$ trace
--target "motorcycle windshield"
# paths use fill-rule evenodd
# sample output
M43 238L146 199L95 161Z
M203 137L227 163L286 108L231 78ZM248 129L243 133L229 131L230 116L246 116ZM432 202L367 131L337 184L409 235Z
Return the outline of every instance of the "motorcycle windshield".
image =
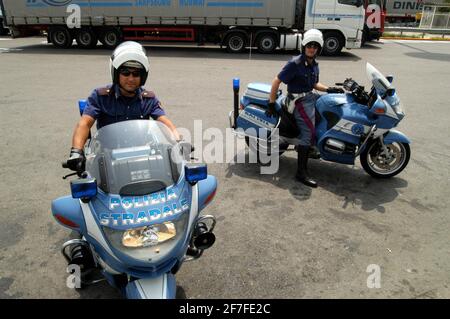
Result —
M379 95L383 96L387 90L391 87L391 84L383 74L374 67L374 66L369 63L367 63L366 67L366 71L368 79L371 81L376 90Z
M96 178L98 185L104 192L124 196L141 196L160 191L176 183L180 177L182 166L181 150L169 128L160 122L147 120L135 120L131 121L125 121L105 126L98 131L92 139L90 146L86 152L86 169L91 176Z

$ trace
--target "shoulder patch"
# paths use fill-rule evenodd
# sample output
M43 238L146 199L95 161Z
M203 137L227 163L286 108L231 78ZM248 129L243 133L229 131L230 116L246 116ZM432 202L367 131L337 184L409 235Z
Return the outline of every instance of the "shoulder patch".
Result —
M302 60L302 56L300 55L295 57L291 60L291 61L295 63L296 65L300 65Z
M97 89L98 94L101 96L109 95L112 91L113 90L109 87L104 87Z
M154 92L152 91L150 91L144 90L141 95L143 99L144 98L155 98L156 96Z

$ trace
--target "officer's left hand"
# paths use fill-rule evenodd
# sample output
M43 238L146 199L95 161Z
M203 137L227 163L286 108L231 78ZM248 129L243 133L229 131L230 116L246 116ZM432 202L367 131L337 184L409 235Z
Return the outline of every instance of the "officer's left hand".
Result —
M73 171L79 172L83 172L85 169L85 165L86 159L83 150L72 148L70 154L70 156L66 163L67 163L67 168L68 168Z

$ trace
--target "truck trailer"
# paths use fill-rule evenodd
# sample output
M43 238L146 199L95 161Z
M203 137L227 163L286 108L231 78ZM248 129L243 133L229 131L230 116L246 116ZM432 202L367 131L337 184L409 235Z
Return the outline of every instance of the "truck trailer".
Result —
M364 0L0 0L5 19L5 23L11 31L12 37L22 37L43 33L47 34L48 42L59 48L67 48L72 46L74 39L80 48L94 48L99 40L106 48L114 48L123 41L131 40L143 42L191 42L201 44L212 43L226 48L229 52L236 53L244 51L247 47L255 47L262 53L271 53L278 48L289 50L300 49L302 33L313 28L320 29L324 34L324 54L331 55L337 54L344 48L351 49L360 47L364 25Z
M417 23L418 17L422 12L424 5L429 4L443 4L449 2L445 0L384 0L386 3L386 11L387 9L386 21L390 23L404 24L409 23Z

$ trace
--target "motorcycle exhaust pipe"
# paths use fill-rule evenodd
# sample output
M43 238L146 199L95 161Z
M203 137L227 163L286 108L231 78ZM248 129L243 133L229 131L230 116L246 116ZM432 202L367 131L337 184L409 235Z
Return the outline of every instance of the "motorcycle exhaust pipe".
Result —
M234 79L233 80L234 101L234 123L233 128L236 129L237 127L237 120L239 113L239 98L240 84L240 80L239 78L236 78Z

